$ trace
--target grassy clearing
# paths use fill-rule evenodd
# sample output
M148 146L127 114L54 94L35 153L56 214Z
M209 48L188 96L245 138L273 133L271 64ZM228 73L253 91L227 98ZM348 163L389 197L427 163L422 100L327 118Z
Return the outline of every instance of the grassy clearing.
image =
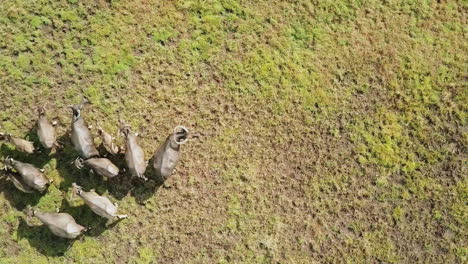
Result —
M462 1L407 0L403 1L234 1L230 0L184 1L95 1L5 0L0 3L0 130L37 141L34 131L35 106L47 103L49 117L59 120L58 133L65 145L59 152L26 157L7 144L1 144L0 157L9 156L43 166L54 183L45 195L19 193L12 184L2 179L0 190L0 258L2 263L89 263L215 263L375 263L461 263L467 261L467 183L466 170L467 80L466 3ZM115 133L119 118L125 119L142 135L141 141L148 158L176 124L183 124L205 135L201 140L184 146L182 159L176 174L159 189L152 185L132 187L129 181L106 182L84 170L78 171L70 163L76 156L66 135L71 118L66 106L80 100L83 94L94 103L83 112L89 123ZM45 210L59 208L74 215L79 223L93 228L89 234L69 247L66 241L58 240L35 220L29 226L21 212L28 203ZM131 218L109 227L80 202L68 200L72 181L110 196Z

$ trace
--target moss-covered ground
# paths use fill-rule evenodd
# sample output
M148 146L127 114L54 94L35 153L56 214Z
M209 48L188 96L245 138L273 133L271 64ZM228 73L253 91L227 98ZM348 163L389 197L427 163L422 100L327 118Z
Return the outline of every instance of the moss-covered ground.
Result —
M0 180L0 263L466 263L468 258L467 99L468 61L467 21L468 5L465 0L301 0L296 1L170 0L105 1L101 0L1 0L0 5L0 130L38 142L34 130L37 106L46 104L49 118L59 120L57 130L63 147L55 152L26 155L19 153L9 144L1 144L0 159L9 156L43 167L54 182L44 195L20 193L5 177ZM67 134L70 128L71 114L67 105L79 102L84 95L92 102L83 112L95 135L97 124L115 135L119 119L125 119L138 132L148 159L176 125L182 124L204 136L183 146L181 160L174 175L160 187L153 180L145 184L123 177L108 182L70 164L76 157ZM36 220L28 222L22 210L29 204L44 210L60 210L72 214L79 223L92 228L85 236L72 243L55 237ZM80 201L69 199L72 181L110 197L129 218L109 226Z

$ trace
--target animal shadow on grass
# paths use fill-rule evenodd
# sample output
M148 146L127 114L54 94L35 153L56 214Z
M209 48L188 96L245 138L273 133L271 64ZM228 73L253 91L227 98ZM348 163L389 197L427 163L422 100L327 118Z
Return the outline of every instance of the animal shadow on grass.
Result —
M7 200L9 200L10 204L18 210L22 210L28 205L36 205L44 194L34 191L31 193L24 193L16 188L12 182L8 179L8 175L17 173L10 170L3 170L3 158L9 157L22 162L29 163L33 165L38 168L42 169L44 165L48 163L52 157L49 156L49 152L43 152L31 154L27 154L19 151L13 146L9 144L2 144L0 147L0 156L2 159L0 163L2 171L0 173L0 192L3 192Z
M51 153L51 149L45 149L40 142L37 132L37 125L34 125L26 134L25 138L32 142L33 142L36 152L35 154L40 153L44 153L47 155L49 155Z
M43 168L53 157L56 153L52 153L52 149L45 149L41 144L38 137L37 132L37 128L35 124L26 134L25 138L32 142L33 142L35 148L35 152L32 154L21 153L23 157L19 157L18 160L24 162L30 163L39 168Z
M125 170L126 167L124 154L120 153L114 156L110 155L106 156L111 162L119 168L120 174L112 178L106 180L108 190L111 195L115 198L119 200L123 199L132 189L132 183L131 179L129 175ZM107 153L103 149L101 153Z
M7 174L15 172L2 170L0 174L0 192L4 193L5 198L9 201L12 206L18 210L21 211L25 209L28 204L33 206L37 204L43 195L35 190L31 193L25 193L17 190L13 183L9 180Z
M130 195L134 197L139 204L144 204L146 200L153 196L162 184L162 182L157 181L150 179L146 182L141 179L132 176L127 172L125 172L107 180L107 188L110 195L119 200L123 199L125 196Z
M107 155L106 157L120 169L121 173L118 175L110 179L106 179L102 176L95 173L88 167L84 166L83 168L79 169L74 165L74 161L80 156L73 147L68 133L60 137L60 141L64 143L60 152L57 156L57 169L63 180L60 185L60 189L65 191L72 187L72 183L76 183L82 187L85 191L89 191L90 189L94 189L99 193L105 193L106 189L116 199L120 200L126 196L132 187L129 177L122 171L125 166L124 156L122 153L115 156ZM100 153L102 154L106 153L105 150L100 148Z
M83 234L86 236L98 237L104 232L109 229L110 229L120 222L119 218L109 223L108 219L107 219L96 214L85 204L77 206L71 206L67 200L63 200L61 205L60 211L72 215L77 223L89 229ZM78 196L76 199L80 199Z
M132 190L131 195L134 196L136 201L140 204L145 204L147 200L153 196L159 189L163 185L164 181L163 179L153 176L155 175L154 171L151 165L153 160L150 160L146 170L145 174L149 179L145 182L139 179L133 179L134 187Z
M120 171L119 175L116 176L105 181L110 195L119 200L123 199L123 198L129 194L135 197L137 202L142 204L154 194L161 185L163 183L161 182L150 179L146 182L136 177L132 177L126 168L125 157L123 153L118 153L120 154L114 156L110 155L106 157L114 164L118 167ZM147 172L146 175L152 175L151 172ZM104 149L101 153L105 153Z
M0 157L3 157L1 161L7 157L12 158L21 162L29 163L33 165L38 168L42 169L52 158L50 150L46 150L44 149L40 152L36 152L32 154L29 154L18 151L13 145L7 144L2 144L0 148Z
M90 173L90 169L86 167L80 169L75 166L74 162L79 156L72 146L69 142L71 142L69 135L65 134L58 139L62 142L65 142L59 152L56 153L54 157L56 158L57 162L57 170L61 178L61 182L59 187L62 191L66 192L72 187L72 183L76 183L81 186L86 190L91 189L95 189L99 192L103 192L107 188L105 183L102 177L93 173Z
M16 189L11 181L8 180L8 174L17 172L14 172L9 170L1 172L2 176L0 190L15 208L19 210L23 210L27 204L33 205L37 204L39 200L44 194L34 191L31 193L24 193ZM3 160L8 157L18 161L31 164L40 169L42 169L53 157L50 150L41 149L42 151L29 154L18 151L12 144L2 144L0 147L0 156L2 159L0 163L3 169ZM36 133L35 128L31 128L26 137L29 141L33 141L37 150L38 140Z
M63 200L59 211L62 213L67 213L71 215L77 223L87 228L88 230L78 237L72 240L58 237L53 234L46 225L29 225L24 218L20 218L19 225L17 231L17 240L25 238L29 241L30 245L46 256L63 256L66 251L72 246L75 241L82 239L86 236L97 237L107 230L112 228L120 222L120 220L115 221L108 225L106 225L107 219L106 219L95 214L86 205L82 205L74 207L69 204L66 200Z
M19 225L17 229L17 239L19 240L25 238L28 240L29 244L43 254L47 256L63 256L66 251L71 247L74 242L74 240L67 239L58 237L51 233L51 232L46 225L38 225L30 226L24 218L19 218Z
M69 142L71 140L67 132L64 135L60 136L59 141L65 142L57 152L55 156L57 163L57 170L62 179L60 185L60 189L64 191L71 187L73 182L75 182L79 179L81 175L84 170L80 170L73 164L78 155Z

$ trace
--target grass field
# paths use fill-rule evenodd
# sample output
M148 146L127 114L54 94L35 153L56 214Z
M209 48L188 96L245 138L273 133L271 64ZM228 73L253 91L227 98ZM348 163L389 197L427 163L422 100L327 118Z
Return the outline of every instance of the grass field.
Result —
M44 195L20 193L6 178L0 179L0 263L466 263L468 259L468 190L467 155L468 57L467 24L468 2L448 0L298 0L294 1L170 0L105 1L101 0L1 0L0 5L0 130L38 142L35 132L36 106L47 104L49 118L58 120L58 134L64 146L56 152L28 155L18 153L11 144L1 143L0 158L8 156L43 167L54 182ZM96 136L97 123L115 135L119 119L125 119L141 136L140 141L148 159L174 127L181 124L204 135L200 139L183 146L182 157L175 174L161 186L152 181L143 184L123 176L114 181L106 181L70 164L76 157L67 133L70 129L71 112L66 106L80 101L85 95L92 103L82 112ZM92 228L85 236L73 243L54 237L37 219L27 223L23 209L29 204L50 212L57 209L72 214L78 223ZM109 227L78 199L69 200L72 181L110 197L129 218Z

